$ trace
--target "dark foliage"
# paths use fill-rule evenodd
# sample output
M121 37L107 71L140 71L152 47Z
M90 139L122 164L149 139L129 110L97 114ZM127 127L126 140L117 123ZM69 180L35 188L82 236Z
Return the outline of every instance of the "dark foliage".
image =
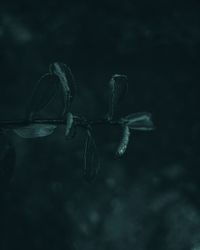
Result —
M58 126L51 136L27 140L22 139L9 131L6 138L2 134L0 144L1 150L10 144L1 156L0 171L7 174L1 179L0 218L0 250L30 249L117 250L125 249L144 250L195 250L199 249L200 229L199 175L200 122L199 114L200 50L200 4L197 0L141 1L62 1L4 1L0 1L0 56L1 60L0 99L0 119L6 120L53 118L60 119L63 114L64 99L61 85L57 84L58 76L47 70L50 63L57 61L69 65L76 79L75 96L66 106L66 120L63 126ZM101 169L92 184L86 183L82 177L83 156L85 141L85 131L74 126L85 117L90 121L103 117L108 120L108 82L114 72L128 76L129 89L123 100L115 105L114 118L130 123L128 115L134 112L147 111L153 114L156 130L152 133L139 133L136 126L142 121L134 118L133 128L127 129L126 123L119 127L102 125L92 130L101 159ZM127 130L131 133L126 151L122 158L114 160L113 155ZM35 82L47 71L48 77L40 80L34 93L39 99L30 99ZM74 81L71 73L67 71L69 83ZM148 116L141 122L148 127ZM16 149L16 164L13 170L14 154ZM72 121L70 128L67 119ZM53 76L55 85L51 85ZM73 121L69 117L73 113ZM33 107L27 111L27 106Z

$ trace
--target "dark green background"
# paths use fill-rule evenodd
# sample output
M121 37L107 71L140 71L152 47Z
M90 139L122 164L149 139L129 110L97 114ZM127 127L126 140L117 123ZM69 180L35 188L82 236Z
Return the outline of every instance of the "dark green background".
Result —
M75 141L65 141L62 127L51 137L32 140L24 140L10 133L11 138L16 148L17 160L11 184L2 187L0 205L1 220L0 225L0 250L64 249L99 250L144 250L148 249L179 250L196 250L200 248L200 187L199 183L200 175L200 120L199 116L200 52L200 2L196 0L174 1L144 1L126 0L120 1L0 1L0 119L14 119L23 118L28 101L35 83L48 69L49 64L55 61L61 61L69 65L76 78L78 91L73 107L73 112L94 119L104 116L107 110L107 85L112 73L125 73L129 79L129 91L125 100L118 109L117 115L126 115L133 112L146 111L151 112L157 129L153 132L138 132L132 135L128 149L123 158L118 160L113 156L121 136L118 128L98 127L95 134L101 154L102 168L94 184L88 185L82 177L84 133L80 131Z

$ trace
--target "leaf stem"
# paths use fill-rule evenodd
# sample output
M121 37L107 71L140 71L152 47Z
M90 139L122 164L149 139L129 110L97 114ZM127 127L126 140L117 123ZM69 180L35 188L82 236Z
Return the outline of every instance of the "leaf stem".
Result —
M27 126L33 124L45 124L61 126L62 125L66 125L66 119L54 119L50 118L52 119L40 119L26 120L22 119L16 120L0 120L0 129L14 129ZM120 125L121 123L120 121L108 120L109 119L91 120L86 120L79 117L75 117L77 118L74 118L74 123L75 121L76 126L82 127L84 128L88 126L109 125Z

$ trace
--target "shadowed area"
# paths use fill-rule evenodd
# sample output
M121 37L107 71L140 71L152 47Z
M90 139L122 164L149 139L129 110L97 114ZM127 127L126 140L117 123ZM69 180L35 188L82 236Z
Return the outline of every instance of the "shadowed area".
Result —
M64 126L60 126L51 136L33 139L22 139L10 131L7 139L0 133L0 156L0 250L31 249L72 250L130 250L196 250L200 249L200 203L199 199L200 131L199 102L200 62L200 4L197 0L153 1L116 1L110 0L98 2L92 1L77 2L73 1L20 1L0 1L0 120L24 118L35 84L49 69L49 65L55 62L62 62L70 67L76 80L77 92L72 105L72 113L92 119L105 118L109 108L108 82L114 74L127 75L129 86L125 99L116 107L116 116L121 117L136 112L150 112L156 128L154 131L132 131L127 151L121 159L116 159L115 154L121 138L121 130L116 126L95 126L94 135L101 158L101 169L94 183L88 184L83 177L83 161L85 133L82 129L78 130L75 138L66 140ZM60 110L60 102L56 105L51 104L51 112L45 114L51 116ZM16 164L14 170L12 162L16 156Z

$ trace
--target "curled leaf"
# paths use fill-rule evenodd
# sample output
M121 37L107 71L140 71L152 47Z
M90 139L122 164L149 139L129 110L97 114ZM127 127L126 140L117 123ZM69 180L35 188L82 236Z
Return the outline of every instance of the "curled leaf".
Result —
M50 73L55 75L59 78L62 88L63 97L64 107L63 114L65 114L70 106L75 94L75 81L71 71L65 64L57 62L56 62L52 64L51 64L49 68Z
M131 129L140 130L153 130L154 128L154 126L152 120L152 115L150 113L144 112L140 112L142 113L134 113L127 116L121 119L122 123L127 126Z
M58 77L54 75L48 74L44 74L46 75L42 76L36 85L35 89L34 90L28 106L26 111L26 115L29 120L31 120L33 116L45 108L53 99L56 95L58 87L57 85L58 81Z
M73 116L71 112L68 112L67 114L66 123L65 136L67 137L71 137L73 133L72 129L73 123L74 119L73 121Z
M128 84L127 77L126 75L122 75L116 74L114 75L113 75L109 83L109 107L108 118L111 119L113 118L114 113L114 109L117 104L122 100L126 93L128 88Z
M90 131L88 129L85 143L84 160L84 175L85 179L89 182L92 182L95 178L100 168L100 164L99 157L97 150L96 144L94 139L92 136Z
M130 131L128 126L123 126L123 128L121 140L118 147L116 154L116 155L120 157L121 156L124 154L127 148L129 141L130 135Z
M44 137L52 134L54 131L56 127L56 125L44 124L33 124L31 125L15 129L14 128L14 132L18 135L23 138L31 138Z

